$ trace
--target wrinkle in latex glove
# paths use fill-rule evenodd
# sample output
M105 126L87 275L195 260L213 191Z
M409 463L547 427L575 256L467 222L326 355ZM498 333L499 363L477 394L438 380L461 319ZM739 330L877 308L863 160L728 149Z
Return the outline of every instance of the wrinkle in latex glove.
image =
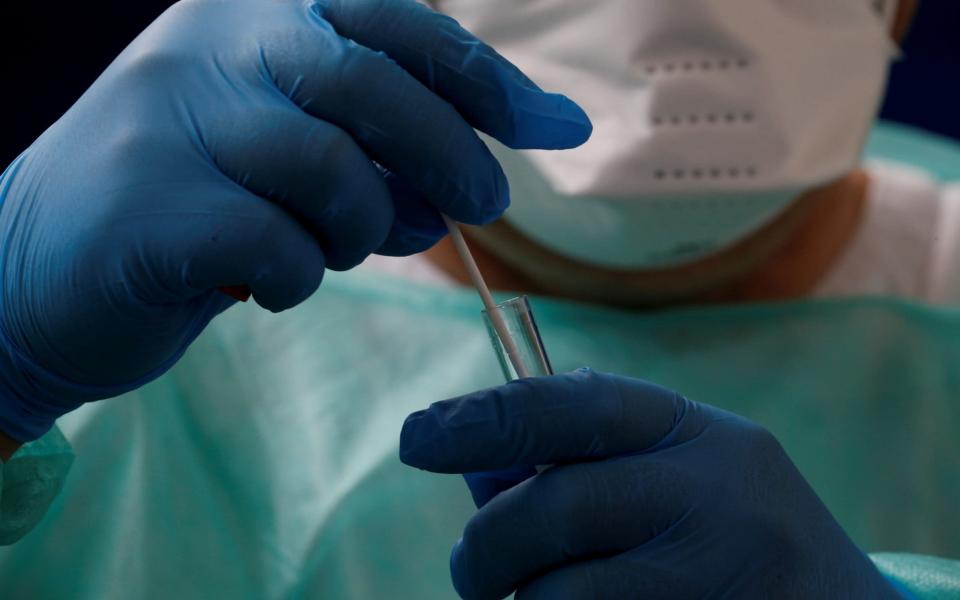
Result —
M498 599L515 592L518 599L541 598L833 597L898 598L898 593L845 534L770 433L747 420L642 381L582 371L562 376L525 380L440 403L407 418L401 437L401 459L409 465L440 473L466 473L534 464L558 465L497 495L470 520L451 554L450 567L455 588L464 599Z
M485 224L499 217L509 204L508 184L501 169L474 130L480 128L515 146L557 148L580 144L591 134L589 119L570 100L541 92L516 68L450 20L408 0L338 2L239 0L230 3L187 0L177 3L125 50L79 101L4 173L0 183L0 429L19 441L36 439L61 415L88 401L115 396L151 381L170 368L214 317L234 303L216 290L236 285L250 290L259 306L279 312L299 304L317 289L327 269L351 269L372 253L406 255L427 249L442 237L440 210L463 223Z

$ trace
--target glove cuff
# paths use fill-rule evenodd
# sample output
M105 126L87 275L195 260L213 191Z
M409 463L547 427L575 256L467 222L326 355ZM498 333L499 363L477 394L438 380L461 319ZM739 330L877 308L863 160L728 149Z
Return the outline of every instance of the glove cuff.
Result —
M35 527L45 515L49 507L62 488L74 458L72 447L55 426L49 433L42 438L24 446L6 463L0 463L0 546L15 543Z
M869 555L884 576L894 584L904 597L919 600L935 600L960 597L960 561L920 555L883 553Z
M94 396L89 388L62 379L35 364L17 351L4 332L0 329L0 430L16 441L24 443L39 439L49 431L60 416L77 408Z

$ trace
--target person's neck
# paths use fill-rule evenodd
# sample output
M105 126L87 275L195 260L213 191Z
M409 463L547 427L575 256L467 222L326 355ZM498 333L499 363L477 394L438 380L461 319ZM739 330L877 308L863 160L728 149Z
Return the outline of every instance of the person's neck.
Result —
M675 268L652 271L618 271L595 268L555 254L533 242L503 221L485 229L467 229L472 249L488 284L495 289L546 295L631 308L645 308L694 303L720 303L787 300L801 298L810 294L843 254L861 223L866 204L869 179L865 172L857 171L827 187L806 194L778 219L730 249L696 263ZM468 284L466 272L449 240L445 240L426 254L432 262L460 283Z

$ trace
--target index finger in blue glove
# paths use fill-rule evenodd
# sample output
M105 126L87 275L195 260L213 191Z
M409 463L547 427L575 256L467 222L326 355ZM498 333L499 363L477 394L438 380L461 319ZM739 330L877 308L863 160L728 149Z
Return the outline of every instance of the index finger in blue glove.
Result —
M590 120L579 106L563 95L545 93L515 66L464 29L453 19L416 2L391 0L319 0L323 16L332 23L340 34L362 45L387 54L434 92L448 101L475 127L513 148L561 149L578 146L588 139L592 131Z
M701 484L683 465L655 454L554 467L500 494L483 507L468 523L461 540L453 549L450 563L451 575L457 591L465 598L501 598L538 575L577 561L613 556L641 546L678 522L689 508L689 501Z
M401 432L400 457L408 465L439 473L467 473L507 468L516 465L533 465L594 459L639 452L670 443L683 432L675 431L687 410L696 405L673 392L642 381L581 370L573 373L551 377L519 380L506 385L435 404L408 417Z
M225 179L207 183L194 180L184 185L167 184L164 201L137 216L110 223L111 231L118 235L132 229L137 234L138 256L149 257L135 265L140 282L138 293L167 302L182 302L184 298L202 299L218 287L240 283L250 288L257 303L268 310L278 312L295 306L315 292L322 280L326 263L324 252L307 230L279 206L262 200L245 189ZM104 367L122 373L124 362L137 358L138 352L128 352ZM138 350L149 350L151 337L142 335ZM204 197L204 205L197 207L196 196ZM201 329L207 321L197 318L196 326ZM152 223L155 227L142 227L145 221ZM177 239L177 244L170 244L170 238ZM190 330L189 337L200 332ZM130 332L141 331L130 326Z
M384 170L383 177L394 201L395 211L394 221L386 240L375 253L386 256L407 256L428 250L448 234L448 230L441 214L419 191L395 174Z
M579 600L585 598L642 598L646 600L685 598L701 598L709 595L709 591L701 580L681 577L663 565L663 559L642 551L629 551L622 554L575 563L553 570L532 581L525 584L516 591L515 600Z
M287 28L262 48L260 76L306 113L335 125L349 134L370 159L382 165L418 190L438 210L461 222L478 225L486 224L499 217L509 204L508 184L502 169L468 122L447 102L432 92L389 57L340 36L329 23L312 10L306 10L299 28L292 28L284 21L277 26Z
M219 169L250 191L280 206L308 232L312 235L323 250L328 269L347 270L358 265L383 244L394 223L394 198L379 171L349 135L334 125L304 114L292 106L282 105L278 107L258 108L251 119L242 109L223 109L225 123L206 132L205 145Z

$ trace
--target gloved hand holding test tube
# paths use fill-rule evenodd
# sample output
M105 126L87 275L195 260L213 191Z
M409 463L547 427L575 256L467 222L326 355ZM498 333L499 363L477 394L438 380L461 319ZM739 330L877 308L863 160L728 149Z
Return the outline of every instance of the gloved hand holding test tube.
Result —
M444 215L444 220L450 232L451 238L472 282L477 289L485 308L483 313L494 349L507 382L530 377L543 377L553 375L553 370L541 338L527 297L523 296L511 299L498 305L494 300L470 251L462 232L456 222ZM476 504L479 509L501 492L547 469L549 465L531 466L514 467L509 469L465 474L464 477Z

